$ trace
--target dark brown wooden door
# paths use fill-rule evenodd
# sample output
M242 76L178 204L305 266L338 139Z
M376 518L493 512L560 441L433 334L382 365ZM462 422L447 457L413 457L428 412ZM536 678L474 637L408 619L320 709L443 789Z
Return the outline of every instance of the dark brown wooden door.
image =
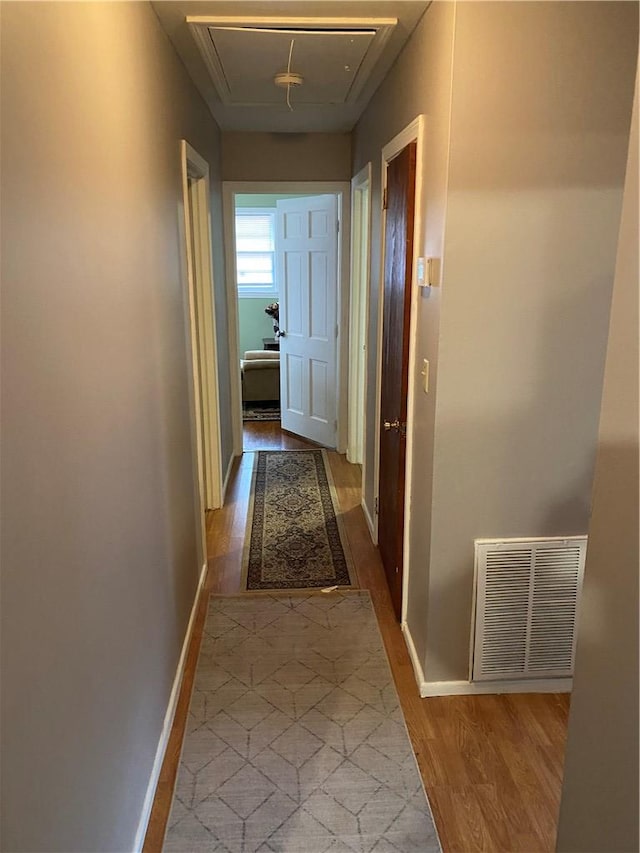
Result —
M387 166L387 208L386 212L381 407L378 543L396 615L400 620L402 601L404 510L409 339L415 190L416 143L411 143Z

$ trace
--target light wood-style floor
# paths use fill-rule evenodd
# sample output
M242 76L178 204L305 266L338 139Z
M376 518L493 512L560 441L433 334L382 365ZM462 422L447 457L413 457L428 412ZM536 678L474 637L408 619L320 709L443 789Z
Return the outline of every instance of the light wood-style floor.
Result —
M295 450L322 447L312 442L308 441L294 434L282 430L279 422L244 422L243 427L243 452L251 452L259 450Z
M396 622L377 549L372 544L360 505L360 468L346 462L346 457L330 452L331 467L360 586L370 590L418 762L444 851L467 853L474 851L540 853L554 850L562 777L569 699L563 694L524 694L420 698L400 628ZM209 572L199 607L175 720L156 795L144 849L146 853L160 852L175 780L208 594L239 592L242 555L254 454L249 452L236 462L224 508L208 515ZM307 444L290 436L277 436L277 429L270 438L284 443L272 448L265 442L260 449L304 448ZM256 424L256 443L272 432L270 424Z

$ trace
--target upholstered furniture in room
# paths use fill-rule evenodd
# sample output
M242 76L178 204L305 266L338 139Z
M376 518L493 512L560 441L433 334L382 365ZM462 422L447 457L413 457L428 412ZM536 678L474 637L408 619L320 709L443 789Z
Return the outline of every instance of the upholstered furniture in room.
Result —
M243 402L276 401L280 400L280 359L279 352L263 350L251 350L246 352L241 360L242 396Z

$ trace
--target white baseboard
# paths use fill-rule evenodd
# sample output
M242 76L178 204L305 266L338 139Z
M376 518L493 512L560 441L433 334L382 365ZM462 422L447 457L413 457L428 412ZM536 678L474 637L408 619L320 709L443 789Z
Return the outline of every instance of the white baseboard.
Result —
M375 527L374 522L368 507L363 497L361 501L361 505L363 512L370 534L373 543L377 545L377 539L375 533Z
M206 562L202 568L193 604L178 663L161 732L138 826L133 847L134 853L142 851L161 769L173 723L181 686L187 654L197 611L197 607L206 575L207 565Z
M573 678L511 680L484 682L454 681L426 682L423 668L417 653L409 627L405 621L401 626L413 668L421 698L452 695L468 695L518 693L559 693L572 692Z
M402 621L401 628L409 654L413 669L416 682L420 689L425 680L422 665L419 659L411 633L408 625L406 621Z
M226 473L224 479L222 489L222 504L224 504L226 498L227 490L233 467L235 459L237 458L235 454L231 454Z
M419 685L421 697L425 698L429 697L453 695L468 695L518 693L561 693L572 692L572 678L559 678L557 679L535 679L504 681L480 682L459 681L423 682Z

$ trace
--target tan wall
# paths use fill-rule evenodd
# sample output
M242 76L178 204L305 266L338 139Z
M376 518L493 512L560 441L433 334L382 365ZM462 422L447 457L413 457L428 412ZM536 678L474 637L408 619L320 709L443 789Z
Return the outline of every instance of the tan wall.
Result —
M638 579L639 559L638 534L639 511L638 488L639 347L638 342L638 178L638 91L636 87L635 114L630 145L610 325L587 560L578 639L576 671L571 707L557 850L578 853L595 853L599 851L637 851L640 847L638 827L638 734L639 730L638 707Z
M424 227L419 252L438 258L442 258L445 213L452 63L454 3L438 2L431 5L390 73L372 100L354 132L354 175L370 161L372 165L372 224L370 302L369 306L366 420L364 501L372 518L374 513L375 396L377 364L376 343L379 305L381 249L381 149L419 114L425 113L424 210ZM430 374L431 394L425 395L420 386L420 376L411 377L415 396L415 424L419 438L414 451L414 480L412 501L419 515L419 523L412 525L411 551L419 562L411 575L408 599L409 619L415 633L414 640L423 649L426 642L426 625L423 616L427 607L431 502L433 447L441 293L441 288L421 291L418 304L417 349L419 359L429 358L431 367Z
M351 179L351 135L346 133L282 134L265 133L225 132L222 136L222 176L224 181L344 181Z
M132 849L197 581L189 403L178 208L182 194L178 141L184 136L211 164L219 345L226 354L226 314L220 233L219 133L147 3L3 3L2 14L2 525L2 850L77 851ZM222 369L221 407L228 412L228 369ZM231 453L230 424L222 424L226 459Z
M379 278L379 179L381 147L419 113L426 113L427 139L424 253L443 259L441 286L419 296L416 363L431 362L431 394L424 396L417 376L409 378L416 390L414 483L407 620L428 682L467 680L473 569L473 541L475 537L579 534L587 531L606 340L637 47L637 6L627 3L432 3L392 70L354 132L354 173L371 158L374 178L370 340L375 340ZM372 508L375 347L369 347L369 375L366 504Z
M427 682L467 678L473 575L473 539L479 537L568 535L587 533L611 296L638 43L638 7L625 2L493 3L459 3L456 16L450 160L440 342L433 495L430 590L424 672Z

